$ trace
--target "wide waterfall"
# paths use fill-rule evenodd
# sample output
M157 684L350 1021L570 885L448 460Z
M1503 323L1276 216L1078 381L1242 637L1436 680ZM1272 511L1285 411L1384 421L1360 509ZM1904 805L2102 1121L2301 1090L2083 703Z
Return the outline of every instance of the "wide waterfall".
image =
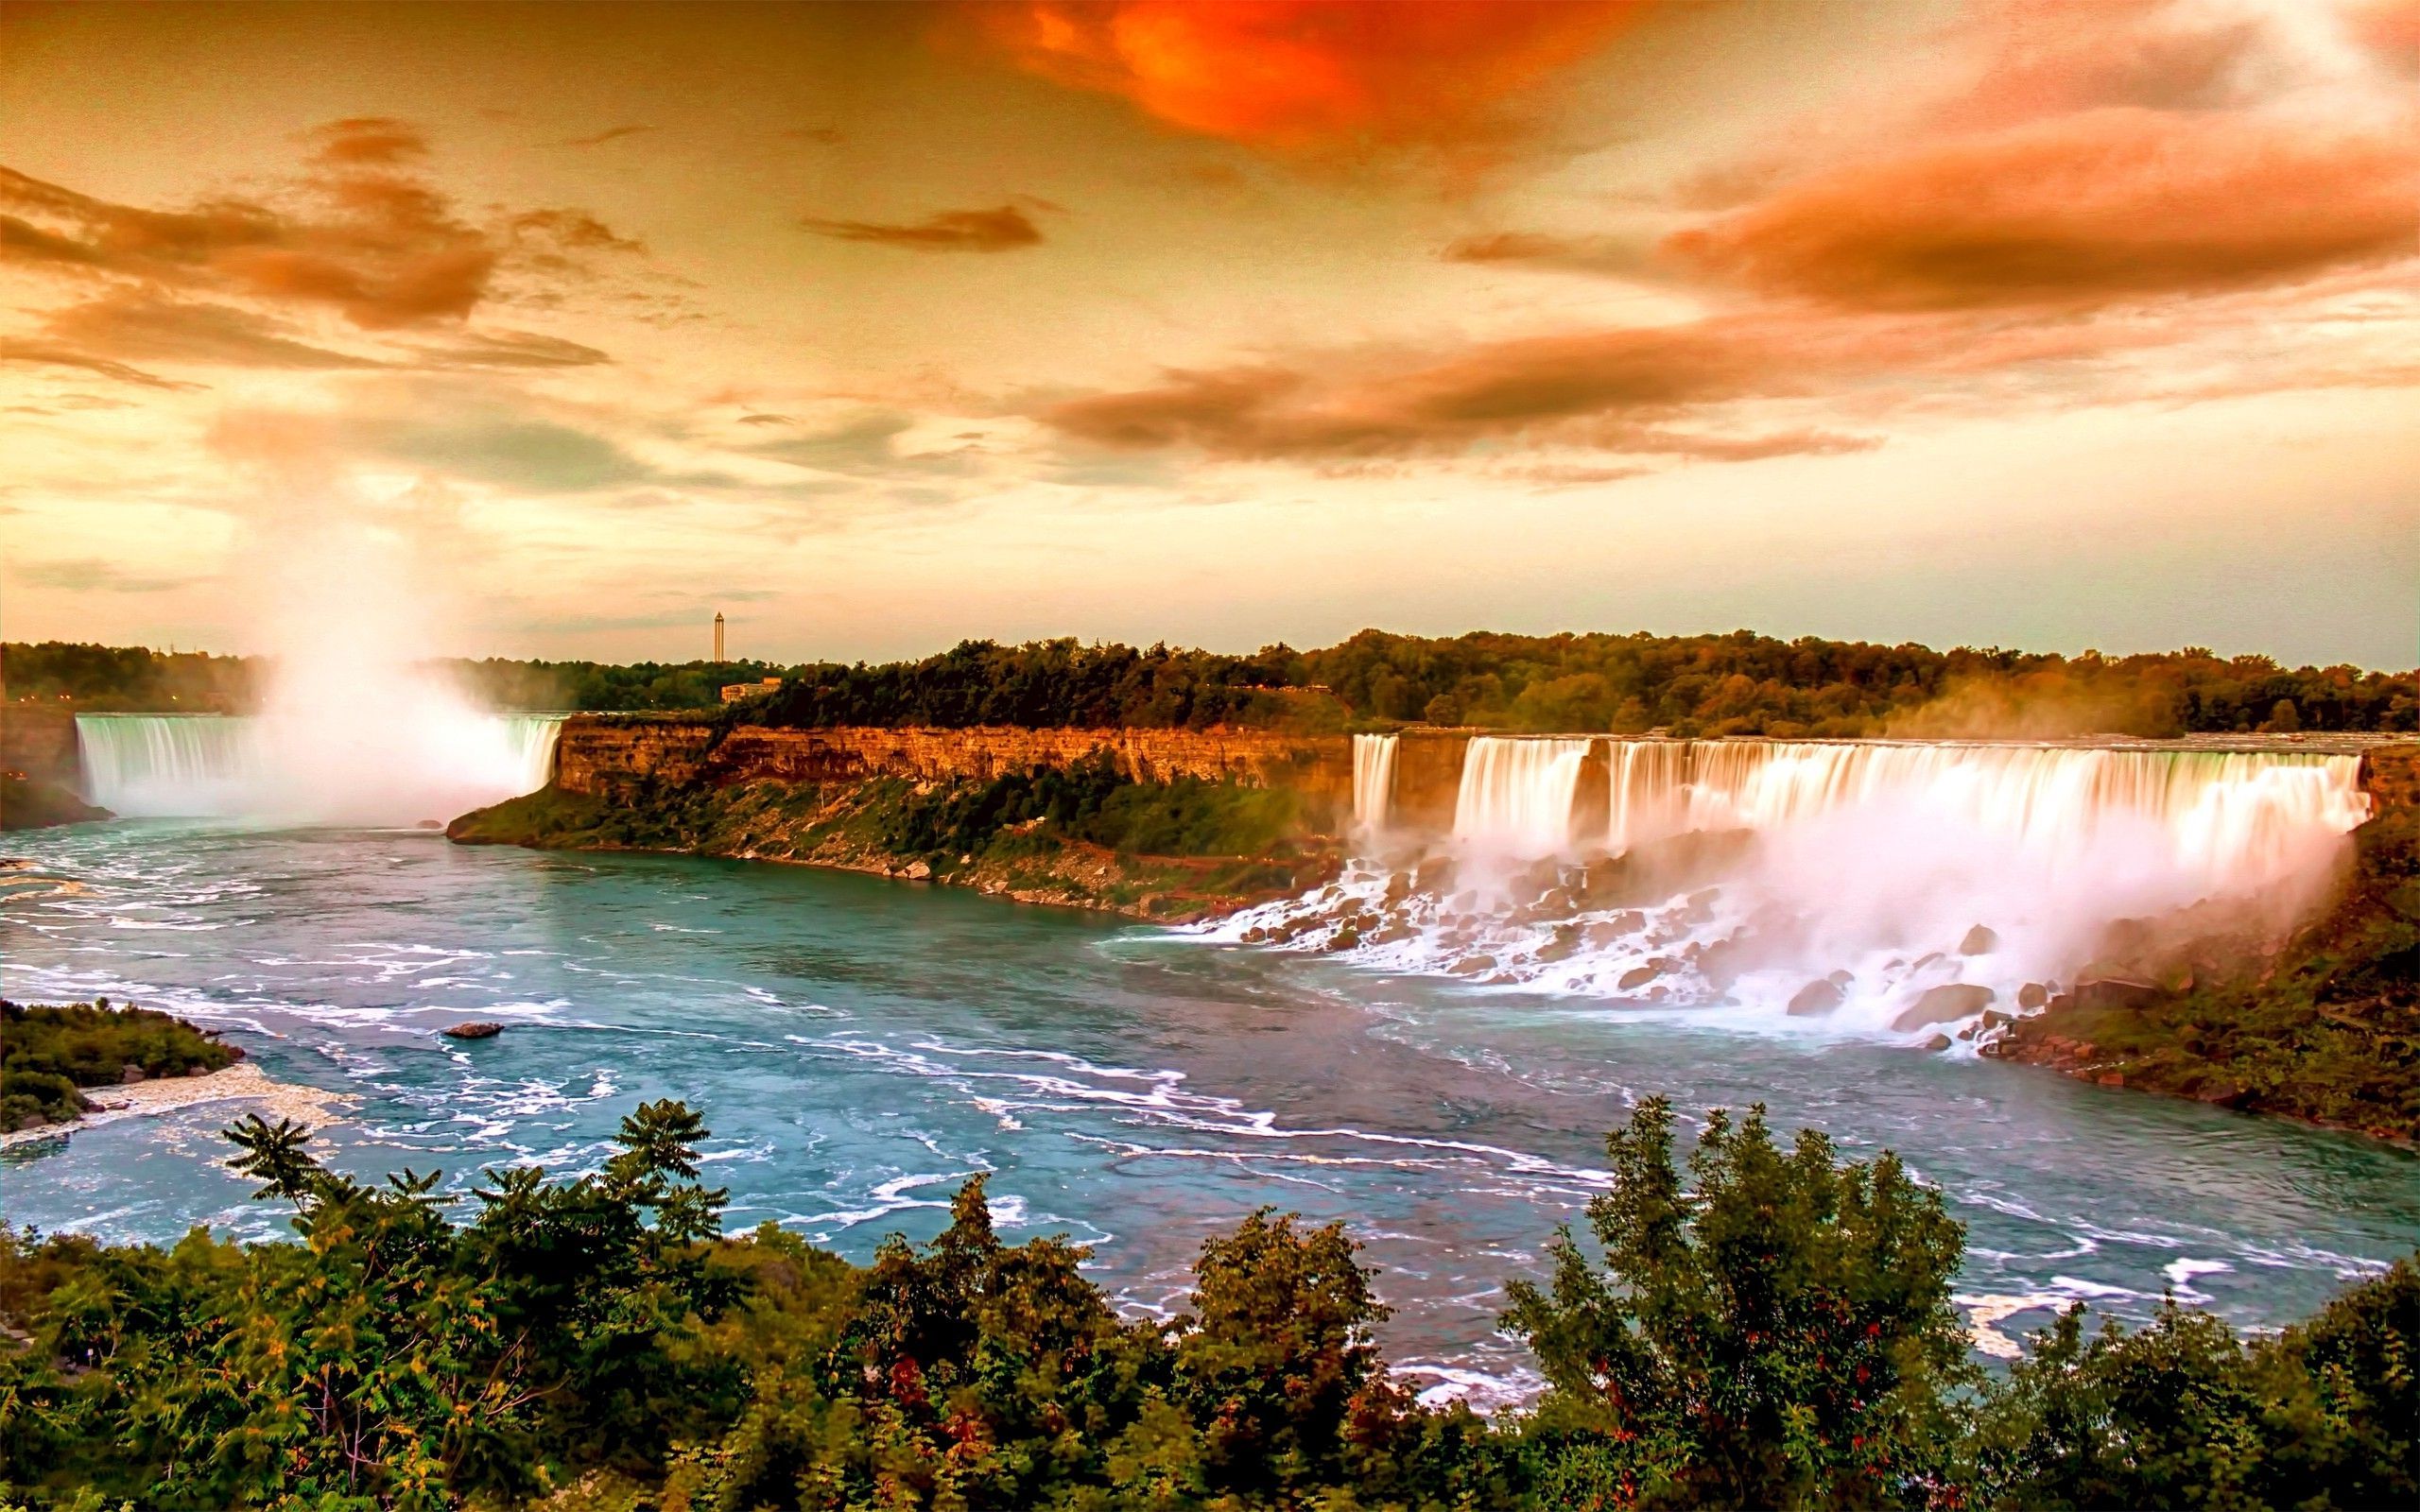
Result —
M1557 853L1570 845L1574 801L1582 770L1593 743L1588 739L1474 737L1465 750L1454 822L1455 837L1479 847L1530 856Z
M562 717L549 715L478 715L437 732L425 747L401 750L372 739L332 788L316 769L321 749L344 747L344 731L308 731L299 740L284 719L212 715L79 714L76 723L87 799L126 816L339 818L391 823L441 817L544 787L550 779Z
M1450 973L1481 984L1600 998L1628 1010L1750 1028L1926 1039L1954 1029L1966 1036L2091 973L2146 978L2217 960L2257 959L2315 902L2369 808L2357 756L2286 751L1964 743L1689 741L1478 737L1464 750L1453 827L1421 863L1356 861L1338 885L1214 925L1213 936L1334 953L1376 970ZM1607 770L1603 828L1582 779L1599 750ZM1357 753L1357 799L1378 756Z
M1365 835L1375 835L1386 829L1391 815L1394 772L1401 737L1391 734L1357 734L1353 737L1353 816L1357 829Z

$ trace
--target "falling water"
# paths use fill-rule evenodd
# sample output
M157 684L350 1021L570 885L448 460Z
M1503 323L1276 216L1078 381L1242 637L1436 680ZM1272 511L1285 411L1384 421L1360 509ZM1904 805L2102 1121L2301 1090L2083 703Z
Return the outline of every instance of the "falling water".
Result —
M1334 951L1361 965L1616 1000L1630 1011L1682 1012L1746 1027L1916 1038L1972 1023L1981 1004L2013 1009L2097 962L2140 971L2215 951L2231 959L2279 937L2313 906L2370 807L2354 755L1920 743L1608 741L1607 828L1576 834L1573 815L1593 740L1476 738L1466 747L1453 829L1417 876L1373 861L1355 863L1337 885L1214 925L1213 936Z
M1386 829L1390 816L1400 737L1392 734L1357 734L1353 737L1353 811L1356 827L1362 834L1374 836Z
M1476 847L1530 856L1549 854L1564 850L1571 841L1573 809L1581 772L1592 744L1588 739L1475 737L1469 742L1464 756L1454 823L1455 837Z
M336 817L397 822L441 817L542 787L550 781L560 716L489 715L467 718L428 750L364 749L368 773L327 774L311 769L327 737L302 747L286 740L281 721L227 716L82 714L76 721L87 799L124 816ZM345 801L330 806L320 798L339 790ZM328 778L343 776L341 788L332 789Z
M1770 834L1846 811L1898 811L1939 822L1947 833L2002 836L2051 866L2093 858L2102 836L2115 829L2132 839L2155 838L2172 859L2224 893L2251 890L2284 879L2305 860L2314 839L2325 841L2358 825L2369 812L2356 756L2009 746L1779 742L1615 742L1608 848L1619 851L1684 831L1740 829Z

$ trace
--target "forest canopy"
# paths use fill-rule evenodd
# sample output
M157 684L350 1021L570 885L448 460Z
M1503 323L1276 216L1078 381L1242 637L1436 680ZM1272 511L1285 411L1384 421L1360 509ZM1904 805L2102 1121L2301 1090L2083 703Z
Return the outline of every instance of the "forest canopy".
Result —
M1519 730L1725 736L2061 736L2109 733L2152 737L2257 732L2420 730L2420 670L2388 674L2347 665L2287 667L2265 656L2220 657L2204 647L2117 657L1768 637L1745 630L1705 635L1607 634L1408 636L1367 629L1336 645L1302 651L1278 644L1248 655L1057 639L1012 645L972 640L923 660L876 663L454 662L436 663L496 708L640 712L718 708L721 686L781 677L779 690L744 701L734 717L778 726L1272 727L1305 730L1389 728L1411 723ZM49 643L0 646L0 665L11 699L67 699L83 708L240 709L266 677L263 662Z

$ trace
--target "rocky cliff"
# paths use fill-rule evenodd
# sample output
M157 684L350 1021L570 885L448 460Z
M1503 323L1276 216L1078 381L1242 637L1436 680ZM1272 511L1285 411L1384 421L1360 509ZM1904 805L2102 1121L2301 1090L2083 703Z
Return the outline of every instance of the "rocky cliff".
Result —
M1164 782L1182 778L1287 788L1322 804L1350 803L1352 761L1349 738L1248 730L1034 730L991 727L957 730L856 728L792 730L741 725L720 735L712 722L671 717L575 716L565 722L557 748L554 784L566 793L608 799L650 782L660 786L722 786L762 781L800 783L851 782L890 776L917 782L987 782L1037 767L1064 768L1102 751L1110 754L1122 773L1136 782Z

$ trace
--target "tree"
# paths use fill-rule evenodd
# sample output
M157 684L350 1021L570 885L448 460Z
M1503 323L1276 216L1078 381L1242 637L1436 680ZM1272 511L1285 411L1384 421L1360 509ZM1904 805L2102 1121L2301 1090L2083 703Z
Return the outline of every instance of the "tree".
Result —
M2302 728L2302 722L2296 702L2291 697L2278 699L2273 706L2270 718L2266 728L2274 732L2287 733L2299 731Z
M1605 1265L1594 1266L1566 1229L1552 1247L1549 1287L1513 1282L1506 1325L1530 1341L1550 1384L1539 1428L1586 1440L1546 1456L1543 1474L1564 1486L1642 1505L1923 1505L1943 1482L1951 1428L1943 1392L1966 1383L1965 1342L1947 1296L1962 1247L1963 1228L1890 1156L1841 1165L1823 1134L1803 1130L1789 1154L1775 1147L1759 1107L1739 1124L1715 1111L1689 1161L1692 1193L1673 1160L1672 1116L1666 1101L1651 1097L1608 1143L1615 1182L1587 1211Z
M1451 695L1440 694L1430 698L1423 709L1422 720L1430 726L1451 727L1460 725L1463 717L1461 706Z

